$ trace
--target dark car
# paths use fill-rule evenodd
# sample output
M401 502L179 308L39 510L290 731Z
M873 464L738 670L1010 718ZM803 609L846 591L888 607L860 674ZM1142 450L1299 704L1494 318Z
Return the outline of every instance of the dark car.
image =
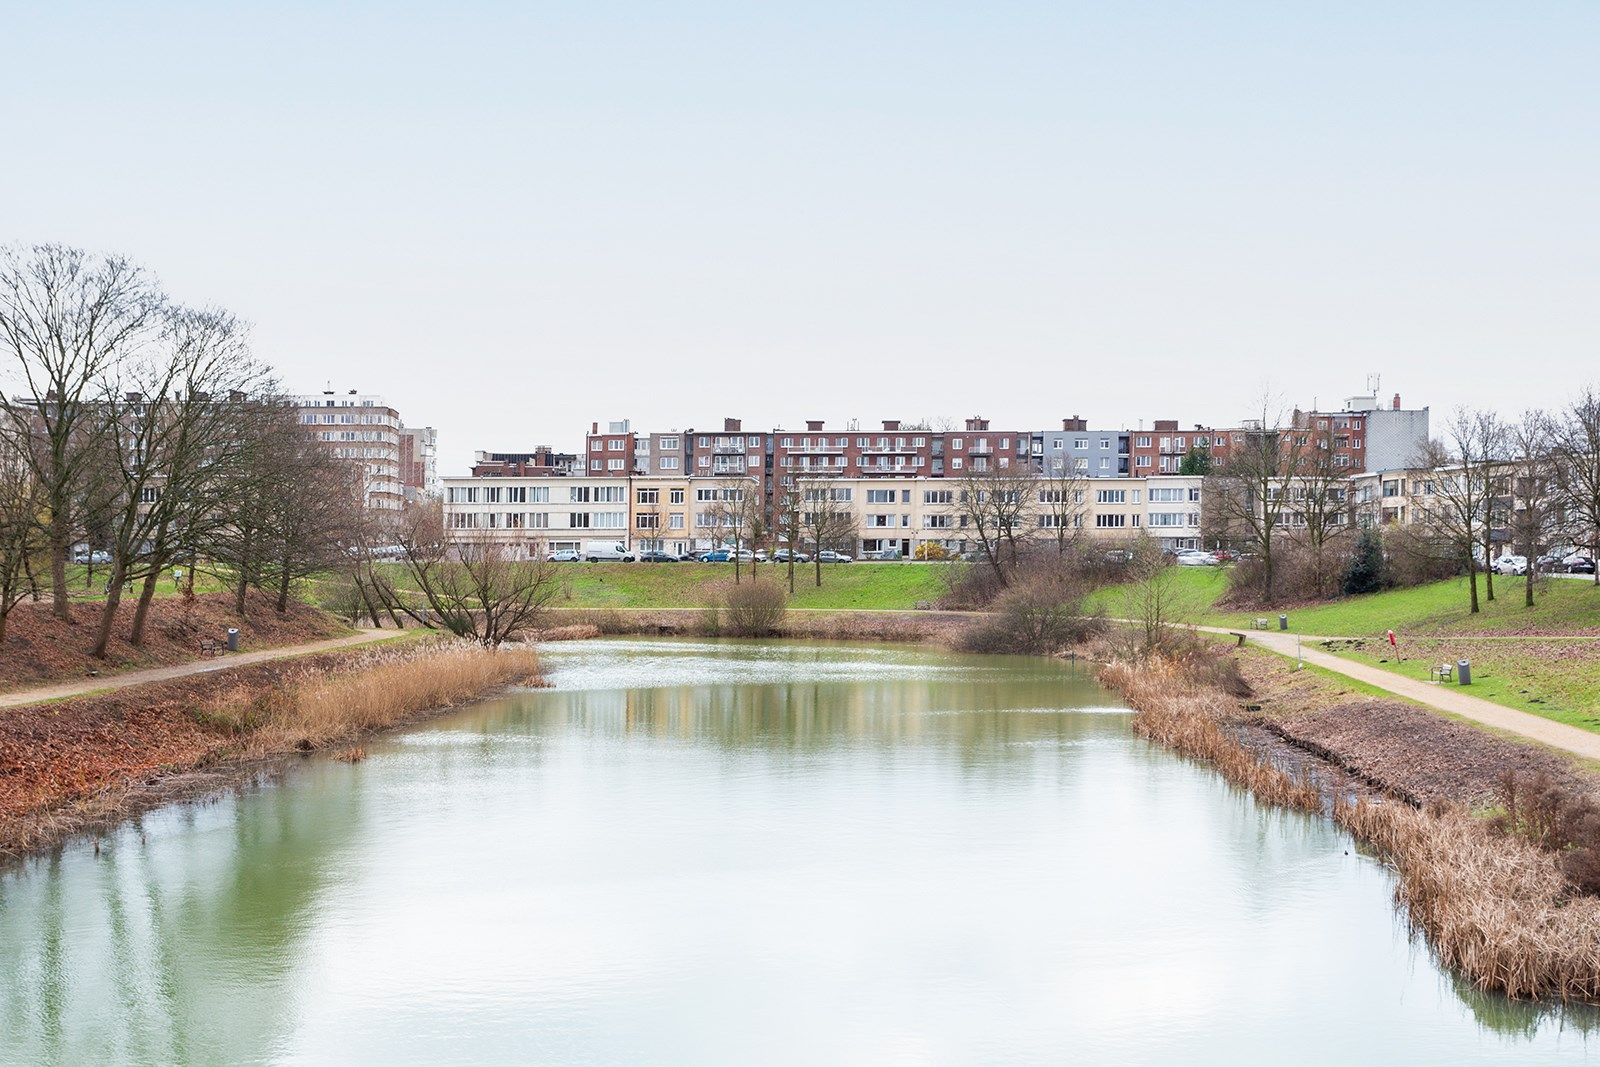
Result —
M700 562L710 563L727 562L731 559L731 551L726 549L719 549L706 552L699 556Z
M1568 573L1577 574L1592 574L1596 573L1596 564L1594 560L1584 558L1580 558L1575 560L1569 560L1567 567Z
M678 556L662 551L650 550L640 553L638 561L646 563L675 563L680 561Z

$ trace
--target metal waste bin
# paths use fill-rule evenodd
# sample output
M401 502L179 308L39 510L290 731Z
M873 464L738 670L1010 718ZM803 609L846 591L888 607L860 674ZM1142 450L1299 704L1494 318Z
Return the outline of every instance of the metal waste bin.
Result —
M239 648L239 629L231 627L227 629L226 638L226 647L228 652L237 652Z
M1457 661L1457 674L1458 684L1462 686L1466 686L1471 684L1471 673L1470 660L1462 659Z
M1278 617L1280 631L1287 631L1289 628L1287 614L1280 614Z

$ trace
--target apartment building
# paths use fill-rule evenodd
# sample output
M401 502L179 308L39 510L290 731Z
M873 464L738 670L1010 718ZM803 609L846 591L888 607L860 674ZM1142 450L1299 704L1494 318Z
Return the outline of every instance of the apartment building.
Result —
M446 535L459 540L487 538L507 544L515 558L534 558L535 554L569 550L582 553L594 542L629 542L630 487L628 481L613 478L486 475L443 478Z
M1132 474L1130 449L1132 436L1128 430L1090 429L1085 419L1074 417L1063 419L1061 430L1035 431L1031 436L1033 461L1036 470L1056 477L1071 476L1090 478L1128 477Z
M693 506L694 486L690 478L681 474L672 476L650 475L637 476L630 480L630 514L631 544L639 551L665 551L676 555L711 547L706 538L696 533L693 521Z
M437 466L437 430L432 427L401 427L400 434L400 463L402 490L407 502L438 495L439 489Z
M580 458L576 454L555 452L548 445L538 445L530 452L476 452L471 472L474 477L565 477L583 473Z
M398 511L406 499L401 450L402 422L399 413L379 396L351 390L344 394L330 390L317 394L300 395L292 398L302 424L338 458L357 470L361 476L365 506L370 510L382 512Z
M592 423L590 432L586 436L584 475L590 477L628 478L635 473L635 456L637 449L637 439L628 420L609 422L605 433L600 431L598 422Z

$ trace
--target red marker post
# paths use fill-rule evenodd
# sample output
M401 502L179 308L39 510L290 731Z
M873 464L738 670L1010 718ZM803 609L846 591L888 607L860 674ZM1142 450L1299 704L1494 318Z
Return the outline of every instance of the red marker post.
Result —
M1386 631L1387 640L1395 651L1399 660L1396 633L1391 629Z

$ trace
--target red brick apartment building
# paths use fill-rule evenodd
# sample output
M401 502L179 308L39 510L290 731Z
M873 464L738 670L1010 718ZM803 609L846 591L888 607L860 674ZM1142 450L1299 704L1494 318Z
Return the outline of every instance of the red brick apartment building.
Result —
M578 457L572 454L554 452L549 446L539 445L529 452L499 453L482 451L476 452L471 474L475 477L555 477L583 473Z
M995 469L1032 468L1032 433L1024 431L991 431L988 419L968 418L962 431L936 431L919 424L905 424L897 420L883 420L881 430L869 431L852 426L841 430L828 430L822 420L809 420L804 431L774 431L774 468L780 478L790 479L823 476L854 477L894 476L905 477L958 477L965 472Z

